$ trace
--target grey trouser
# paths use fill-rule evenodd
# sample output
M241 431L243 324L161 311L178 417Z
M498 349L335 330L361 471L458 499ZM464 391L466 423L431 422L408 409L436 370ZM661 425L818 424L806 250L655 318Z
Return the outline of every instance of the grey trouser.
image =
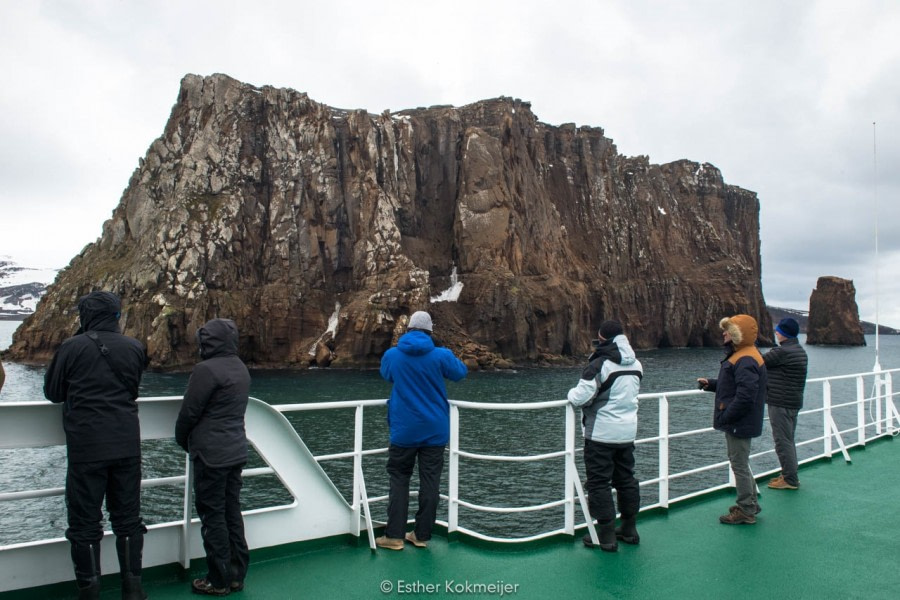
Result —
M751 438L738 438L726 432L726 442L729 461L736 480L737 504L745 514L754 515L760 511L757 499L757 490L755 481L749 465L749 461L751 442Z
M781 468L783 477L786 482L794 486L798 486L798 464L795 443L795 434L799 409L793 409L769 405L768 411L775 449Z

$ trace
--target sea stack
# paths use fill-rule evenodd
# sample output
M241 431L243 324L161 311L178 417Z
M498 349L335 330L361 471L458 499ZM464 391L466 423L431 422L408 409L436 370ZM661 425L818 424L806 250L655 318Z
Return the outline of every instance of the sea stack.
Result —
M818 345L862 346L866 345L855 296L855 288L852 281L833 276L824 276L819 278L810 298L806 344Z

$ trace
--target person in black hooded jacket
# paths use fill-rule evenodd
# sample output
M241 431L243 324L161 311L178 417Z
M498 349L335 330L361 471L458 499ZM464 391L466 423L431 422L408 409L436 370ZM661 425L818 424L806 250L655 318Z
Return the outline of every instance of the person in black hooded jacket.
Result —
M71 552L80 599L100 598L100 544L103 534L101 523L101 508L105 496L116 544L123 589L122 597L129 600L146 598L141 583L143 536L146 530L140 514L141 452L137 399L139 384L148 360L144 345L136 339L121 334L118 323L121 307L119 297L109 292L97 291L78 299L78 308L81 327L76 335L64 341L55 354L45 374L44 394L50 401L63 404L63 422L67 444L66 500L68 520L66 535L71 544Z
M175 433L176 442L190 454L194 475L195 503L201 523L208 570L206 577L192 581L192 591L199 594L222 595L242 589L249 561L249 551L245 537L240 501L242 470L248 455L244 419L249 398L250 374L238 355L238 331L234 321L227 319L213 319L198 330L197 335L202 361L195 366L191 375L176 424Z

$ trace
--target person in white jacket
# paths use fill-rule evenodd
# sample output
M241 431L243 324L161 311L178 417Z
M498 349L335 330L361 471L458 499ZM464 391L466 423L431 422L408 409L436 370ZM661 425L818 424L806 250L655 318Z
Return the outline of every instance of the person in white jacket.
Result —
M638 395L643 370L618 321L606 320L601 325L594 350L577 386L569 390L567 397L571 404L582 409L585 445L584 454L589 511L598 524L599 545L602 551L615 552L618 548L617 539L629 544L639 544L639 536L636 529L636 517L640 504L639 484L634 475L634 442L637 430ZM610 491L616 489L621 522L620 528L615 526L616 507ZM595 547L588 535L582 540L587 547Z

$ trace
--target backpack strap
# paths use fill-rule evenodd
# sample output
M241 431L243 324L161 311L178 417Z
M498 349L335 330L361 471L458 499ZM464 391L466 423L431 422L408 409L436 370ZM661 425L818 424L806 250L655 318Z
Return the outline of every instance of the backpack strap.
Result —
M84 334L96 344L100 353L112 371L135 400L138 396L138 389L124 377L122 373L115 365L109 357L110 351L106 345L99 339L99 335L94 331L89 331Z

